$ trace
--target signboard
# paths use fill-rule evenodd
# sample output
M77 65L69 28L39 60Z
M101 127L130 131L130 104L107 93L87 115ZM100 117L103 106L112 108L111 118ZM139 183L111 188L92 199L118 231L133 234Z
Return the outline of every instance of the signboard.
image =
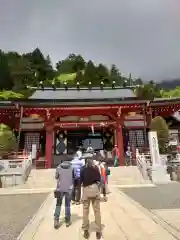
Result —
M34 130L42 129L44 127L44 123L21 123L21 128L24 130L33 130L36 129Z
M150 131L148 134L149 142L150 152L152 161L152 165L154 166L156 165L160 165L160 159L159 148L157 136L157 132L153 131Z
M146 126L146 122L142 121L124 121L124 125L127 127L142 127Z
M128 114L130 115L126 115L125 118L124 116L125 120L144 120L144 116L140 114L134 114L136 115L132 114Z

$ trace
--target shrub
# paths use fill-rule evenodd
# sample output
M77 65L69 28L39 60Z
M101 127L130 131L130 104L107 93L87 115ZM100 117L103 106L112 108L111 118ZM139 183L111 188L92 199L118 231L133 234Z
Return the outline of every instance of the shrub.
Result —
M17 149L17 144L16 139L14 134L9 127L3 124L0 124L0 156L3 157L9 153L13 151L16 151Z

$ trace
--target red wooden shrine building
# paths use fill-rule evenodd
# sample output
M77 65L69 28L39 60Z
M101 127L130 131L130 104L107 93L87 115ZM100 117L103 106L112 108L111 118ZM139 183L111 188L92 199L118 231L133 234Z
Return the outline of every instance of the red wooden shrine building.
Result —
M115 144L118 146L121 155L120 160L120 165L124 165L124 154L128 145L136 147L144 147L148 145L147 132L152 118L158 115L167 118L171 116L180 109L180 99L157 99L153 101L142 100L138 100L131 88L119 88L114 86L111 88L56 88L38 88L29 99L24 99L12 101L4 101L0 102L0 122L9 126L14 130L16 135L20 134L20 150L25 149L31 151L32 144L36 144L37 148L41 155L45 157L46 168L52 167L58 164L59 160L62 155L73 154L79 146L86 148L90 143L96 150L105 149L110 152Z

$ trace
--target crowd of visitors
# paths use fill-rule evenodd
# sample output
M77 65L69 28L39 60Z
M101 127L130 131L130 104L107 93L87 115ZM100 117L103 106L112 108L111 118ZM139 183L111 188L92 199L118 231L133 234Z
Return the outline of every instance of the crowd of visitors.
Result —
M110 171L105 162L99 160L94 154L91 147L87 152L91 155L86 155L86 159L84 159L82 152L78 150L71 161L65 161L58 166L56 170L57 187L54 193L56 200L56 206L54 214L54 228L58 229L60 226L60 215L62 203L63 198L65 198L65 223L68 228L71 224L71 200L73 204L78 204L82 203L83 209L83 219L82 228L84 232L84 238L88 239L90 235L89 232L89 208L91 203L94 211L96 227L96 238L100 240L102 235L101 222L101 213L100 208L101 194L103 195L102 199L107 202L108 184L108 175L110 175Z

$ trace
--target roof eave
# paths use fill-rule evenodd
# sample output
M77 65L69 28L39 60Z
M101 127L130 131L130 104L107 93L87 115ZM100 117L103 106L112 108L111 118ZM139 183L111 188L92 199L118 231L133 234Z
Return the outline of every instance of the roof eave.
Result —
M131 99L127 98L129 99L119 99L103 100L105 99L99 100L88 100L90 101L80 100L82 101L75 99L77 100L63 100L57 99L59 100L37 99L28 99L25 101L16 101L19 105L26 106L37 106L35 107L52 106L81 106L86 105L84 106L91 105L112 105L116 104L118 105L131 104L135 105L136 104L146 104L147 101L145 100L138 100L133 98Z

